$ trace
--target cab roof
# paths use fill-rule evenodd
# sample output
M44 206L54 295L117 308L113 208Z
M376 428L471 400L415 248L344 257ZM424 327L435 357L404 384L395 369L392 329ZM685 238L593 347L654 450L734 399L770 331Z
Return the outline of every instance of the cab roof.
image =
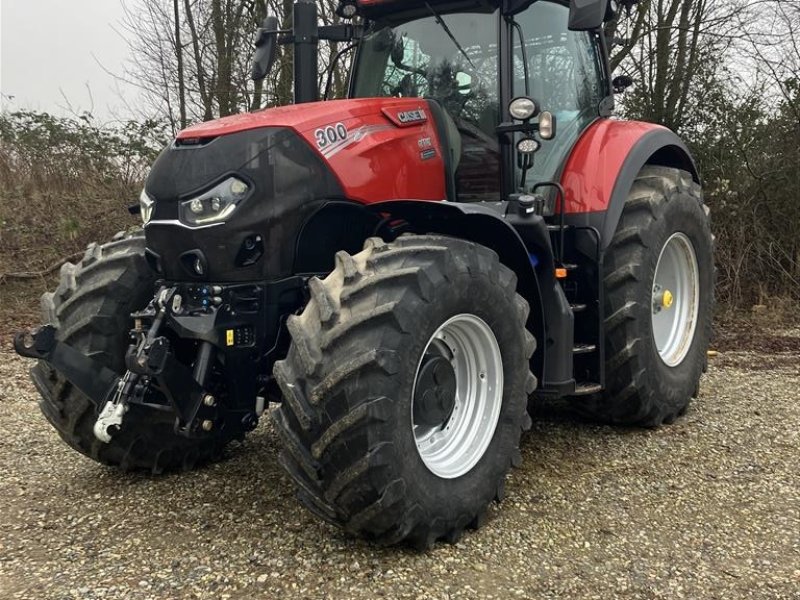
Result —
M428 4L439 13L445 14L458 11L492 12L498 8L501 0L426 0L387 0L357 0L360 14L365 18L373 20L401 20L421 14L429 14Z

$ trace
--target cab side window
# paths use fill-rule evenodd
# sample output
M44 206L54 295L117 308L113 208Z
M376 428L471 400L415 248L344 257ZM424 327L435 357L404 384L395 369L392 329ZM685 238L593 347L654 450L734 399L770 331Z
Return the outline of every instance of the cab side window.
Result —
M534 169L529 174L528 182L551 181L558 176L558 169L585 128L599 117L599 105L607 93L600 49L595 35L589 32L577 32L568 30L568 6L548 0L540 0L515 17L524 33L530 80L530 93L543 109L555 113L558 123L558 132L555 140L543 142L542 148L536 156ZM515 95L525 95L524 69L519 39L515 39Z

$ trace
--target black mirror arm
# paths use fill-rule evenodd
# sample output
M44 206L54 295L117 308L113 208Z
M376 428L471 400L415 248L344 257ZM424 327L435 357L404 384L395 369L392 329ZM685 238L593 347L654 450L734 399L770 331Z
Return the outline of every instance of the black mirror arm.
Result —
M264 45L268 40L271 35L275 35L284 36L279 38L279 43L285 43L283 41L286 35L289 35L293 32L290 30L275 30L259 29L255 44L256 47L260 47Z
M327 79L323 99L328 101L333 80L334 69L343 56L358 45L358 42L353 42L338 52L331 61L327 74Z
M339 24L341 25L321 26L318 30L318 36L320 40L339 42L351 42L356 40L360 40L363 35L363 27L349 24Z
M619 75L621 76L614 77L611 82L614 93L618 94L623 92L634 83L632 78L626 75Z
M318 28L318 33L317 37L310 40L314 42L322 40L326 41L343 42L359 41L363 36L363 29L361 26L345 25L336 25L334 26L322 26ZM269 31L261 30L259 36L259 40L261 40L262 31L264 36L271 34L279 34L278 43L284 45L294 43L297 39L292 30L279 30ZM255 46L259 45L258 39Z
M518 133L531 134L539 131L539 123L533 123L529 122L521 122L517 123L513 122L505 122L497 126L495 130L503 143L509 144L513 142L512 136L509 134Z

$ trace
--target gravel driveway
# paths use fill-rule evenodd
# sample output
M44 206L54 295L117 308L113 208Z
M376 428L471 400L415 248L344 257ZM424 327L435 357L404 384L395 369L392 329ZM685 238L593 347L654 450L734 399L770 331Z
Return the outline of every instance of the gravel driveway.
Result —
M262 425L243 445L233 449L227 461L195 473L157 478L113 472L70 451L45 422L35 403L37 396L26 375L27 363L4 350L0 359L0 598L615 598L800 598L800 332L793 332L775 354L724 352L713 360L699 399L677 424L657 431L622 430L582 423L553 407L537 416L532 432L523 439L524 465L509 478L506 500L492 511L488 525L452 546L438 545L427 555L404 549L379 549L349 538L305 513L295 502L288 482L276 462L277 440L268 424Z

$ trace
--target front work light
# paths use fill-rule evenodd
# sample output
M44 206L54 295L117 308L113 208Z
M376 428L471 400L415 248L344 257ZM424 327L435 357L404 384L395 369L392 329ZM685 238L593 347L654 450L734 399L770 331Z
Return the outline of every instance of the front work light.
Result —
M239 203L246 198L250 191L250 185L235 177L230 177L207 192L195 198L182 202L180 206L180 220L185 224L191 226L200 226L224 222L236 209Z
M356 0L340 0L339 4L336 10L336 14L337 14L344 19L352 19L356 16L358 8L356 4Z
M534 154L540 149L540 145L538 141L533 138L528 137L520 140L517 144L517 150L522 154Z
M534 117L539 113L539 109L535 101L530 98L524 96L513 99L509 106L509 113L515 120L522 121L527 121Z

